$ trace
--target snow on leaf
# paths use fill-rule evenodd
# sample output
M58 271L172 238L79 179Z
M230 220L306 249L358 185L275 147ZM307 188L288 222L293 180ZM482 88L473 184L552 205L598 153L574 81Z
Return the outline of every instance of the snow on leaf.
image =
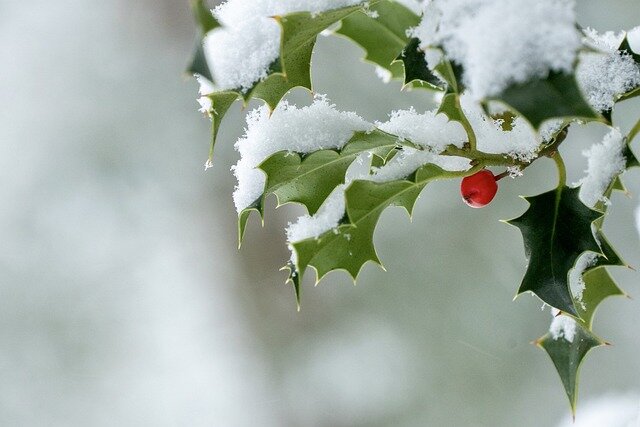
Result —
M307 155L285 151L275 153L258 166L267 176L265 194L275 194L278 200L278 206L292 202L304 204L310 214L314 214L333 190L340 184L344 183L346 171L356 158L362 153L369 152L381 158L385 158L398 146L397 137L378 131L369 132L357 132L341 150L320 150Z

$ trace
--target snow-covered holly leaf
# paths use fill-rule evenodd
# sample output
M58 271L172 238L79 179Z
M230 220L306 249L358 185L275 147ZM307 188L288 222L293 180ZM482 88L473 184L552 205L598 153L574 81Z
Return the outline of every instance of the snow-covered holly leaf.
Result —
M563 337L559 337L555 338L549 333L536 341L536 345L543 349L549 356L554 364L563 384L571 405L572 410L575 414L575 410L577 399L577 388L579 377L579 369L587 353L594 348L607 344L588 330L578 322L575 322L575 332L570 341Z
M425 87L436 90L445 90L443 81L428 68L424 52L419 48L420 40L416 38L412 38L404 48L396 60L402 62L404 70L404 85L406 86L415 83L415 86L421 87Z
M362 47L366 51L365 60L375 64L389 71L393 78L403 79L403 72L401 64L393 62L409 41L405 30L417 26L420 20L418 16L401 4L391 1L383 1L370 7L370 11L366 13L363 11L352 14L342 20L341 26L335 33L346 37ZM370 13L378 14L374 19Z
M273 154L258 167L265 172L267 179L265 194L275 194L278 200L278 206L292 202L297 202L305 205L310 214L314 214L337 185L344 183L346 170L361 153L369 152L380 158L386 159L391 151L398 147L398 137L377 130L369 133L363 132L357 132L341 150L321 150L305 155L284 151Z
M585 99L573 74L551 72L546 78L533 80L522 84L516 84L509 87L493 99L506 103L513 108L532 124L537 130L543 122L548 119L566 117L587 120L603 120L602 116L595 112Z
M583 274L583 278L585 285L581 301L576 306L581 319L590 331L592 328L593 318L596 310L601 302L609 297L616 296L622 296L626 295L618 286L605 267L598 267L588 270Z
M585 251L600 253L600 248L592 233L592 223L599 218L602 214L585 206L578 197L579 189L561 186L556 189L533 197L525 197L531 206L522 216L507 222L519 228L523 236L525 251L529 264L518 293L531 291L547 304L562 311L578 316L569 288L568 273L573 267L578 257Z
M271 65L268 77L258 82L249 91L235 90L228 90L221 92L215 92L209 96L218 106L215 111L212 139L212 146L214 145L218 128L232 101L226 105L231 98L240 97L244 100L245 105L253 98L263 100L271 110L275 109L283 97L292 89L296 87L303 87L312 91L311 74L310 76L311 59L317 36L320 32L357 11L362 10L363 5L356 5L313 14L306 12L298 12L275 17L281 28L281 42L279 58ZM199 74L213 82L212 74L207 63L202 46L202 42L206 32L219 26L211 12L205 9L201 0L194 2L194 13L200 29L200 33L198 37L196 53L189 69L191 73ZM376 4L379 0L371 3Z
M335 270L344 270L355 280L363 266L369 261L381 265L373 244L373 237L376 225L383 211L390 206L401 206L411 214L416 200L424 187L431 181L460 175L453 172L447 172L436 166L429 164L422 167L405 180L378 183L370 181L354 181L346 191L346 215L341 224L336 229L328 231L317 238L312 238L291 244L296 255L296 272L300 278L308 265L316 270L318 282L328 273Z

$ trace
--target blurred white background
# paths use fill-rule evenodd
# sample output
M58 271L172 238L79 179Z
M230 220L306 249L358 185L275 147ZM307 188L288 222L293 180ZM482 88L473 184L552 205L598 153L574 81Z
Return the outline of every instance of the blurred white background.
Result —
M242 132L243 113L236 104L222 128L215 167L205 174L209 124L196 110L196 84L182 76L195 35L187 0L30 1L0 0L0 217L0 426L531 426L554 425L570 411L560 382L547 356L528 343L545 332L551 317L528 295L511 302L526 266L519 231L497 221L517 216L527 207L517 194L534 194L549 189L556 180L553 165L539 162L521 179L504 182L497 200L484 210L467 209L460 201L456 182L438 183L428 188L419 202L412 225L400 209L387 212L375 237L387 272L368 265L355 288L342 274L332 274L317 287L305 283L301 313L279 267L288 259L282 228L299 208L268 209L265 229L252 221L242 252L237 251L230 165L237 159L232 144ZM418 110L433 108L427 92L400 93L398 84L382 85L356 47L339 38L320 38L313 64L316 90L327 95L340 109L355 110L369 120L384 119L391 109L415 105ZM581 398L640 390L639 300L607 300L597 315L596 332L616 345L593 352L583 367ZM579 1L580 24L603 30L627 29L640 24L638 0ZM640 267L640 246L632 217L639 200L616 194L605 230L629 263ZM606 133L602 125L573 129L564 147L570 161L570 180L578 180L586 164L579 153ZM640 101L621 103L613 118L625 132L640 114ZM632 296L640 295L637 272L617 268L612 273ZM632 194L640 194L637 169L624 178ZM311 96L299 90L289 98L307 104Z

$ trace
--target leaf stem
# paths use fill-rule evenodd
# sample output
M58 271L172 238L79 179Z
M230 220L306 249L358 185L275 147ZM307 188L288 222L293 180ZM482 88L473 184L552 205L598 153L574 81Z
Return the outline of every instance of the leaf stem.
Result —
M630 131L627 137L627 144L630 144L635 137L640 133L640 119L638 119L638 120L634 126Z
M561 155L560 155L559 151L556 151L551 157L555 162L558 170L559 182L559 187L564 187L566 184L566 167Z

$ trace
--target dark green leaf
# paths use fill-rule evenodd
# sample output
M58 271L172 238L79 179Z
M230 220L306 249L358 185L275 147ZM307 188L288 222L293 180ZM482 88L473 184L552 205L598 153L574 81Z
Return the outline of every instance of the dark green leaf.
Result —
M577 397L577 386L579 378L579 369L587 353L594 348L605 345L605 343L577 322L576 327L576 333L571 343L562 337L555 339L549 334L547 334L535 343L548 354L555 366L561 379L570 402L572 410L575 413Z
M213 77L206 59L203 48L202 40L201 36L196 38L194 52L191 60L186 72L192 75L196 74L201 76L212 82L213 82Z
M566 74L553 72L546 78L533 80L526 83L513 85L509 87L498 96L492 98L510 105L517 111L537 129L547 119L566 117L587 120L604 120L601 116L594 111L584 98L573 74Z
M573 267L577 259L583 252L588 251L599 253L600 249L592 233L592 223L599 218L602 214L585 206L578 197L579 188L562 187L534 197L525 198L530 204L529 208L522 216L507 222L519 228L523 236L526 254L529 260L529 264L518 294L529 291L534 293L547 304L560 310L577 316L568 282L568 273Z
M404 86L408 85L414 82L420 83L426 85L426 87L437 90L444 90L444 85L441 79L439 78L428 68L424 52L419 48L420 40L416 38L412 38L408 43L396 60L402 62L404 69Z

